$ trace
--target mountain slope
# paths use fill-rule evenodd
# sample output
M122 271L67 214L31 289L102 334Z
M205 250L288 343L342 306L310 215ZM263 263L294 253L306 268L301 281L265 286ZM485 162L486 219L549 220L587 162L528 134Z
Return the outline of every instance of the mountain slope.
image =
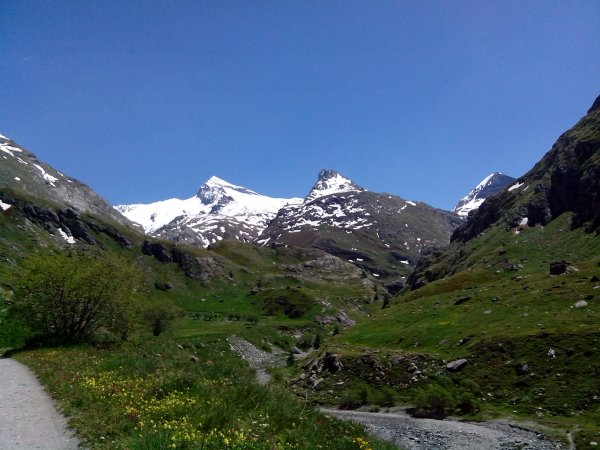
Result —
M466 217L472 211L477 209L483 202L487 198L497 194L513 183L515 179L500 172L495 172L482 180L478 185L459 201L453 210L455 213L462 217Z
M407 281L410 288L392 300L389 307L376 314L372 322L363 322L340 334L339 348L371 349L370 354L387 351L404 351L437 360L436 369L422 362L415 362L413 383L430 383L450 397L458 392L479 402L479 407L501 415L531 420L572 433L577 448L592 448L600 429L600 403L597 396L600 365L598 355L600 304L597 300L600 290L600 241L598 237L600 181L600 97L587 114L572 128L561 135L548 153L526 174L498 195L488 198L454 233L449 246L422 259ZM339 381L323 382L324 391ZM448 361L462 364L459 368Z
M196 196L184 200L173 199L147 204L121 205L114 207L131 220L141 225L147 233L153 236L205 247L225 238L234 238L246 242L254 240L283 206L300 201L300 199L273 198L259 194L246 188L232 184L213 176L202 185Z
M112 208L110 204L86 185L75 179L67 176L40 160L36 156L5 136L0 135L0 189L4 188L22 192L35 197L48 200L83 213L88 213L104 219L108 219L127 226L133 226L130 221Z
M422 253L432 248L446 245L453 230L460 223L460 219L451 213L435 209L423 203L404 200L397 196L370 192L334 171L322 170L314 186L301 204L283 207L257 240L260 245L293 245L319 248L329 253L350 261L382 280L391 281L408 274Z
M474 240L473 247L487 238L479 235L495 233L497 229L514 235L530 228L540 230L561 215L570 212L570 229L584 227L587 232L597 232L600 228L600 107L597 99L593 107L574 127L562 134L544 157L529 171L503 192L484 201L477 211L471 214L465 224L456 229L451 238L451 245L443 252L419 263L417 270L411 276L409 282L414 288L479 263L486 258L485 250L479 253L469 251L470 246L463 245Z

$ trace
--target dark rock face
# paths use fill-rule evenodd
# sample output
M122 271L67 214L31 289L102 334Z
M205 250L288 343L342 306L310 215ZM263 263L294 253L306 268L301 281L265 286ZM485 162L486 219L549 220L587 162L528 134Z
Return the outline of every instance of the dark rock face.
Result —
M396 295L402 291L402 290L405 286L405 282L401 280L397 280L387 284L384 286L388 293L392 295Z
M71 209L62 209L56 210L36 205L28 203L20 207L16 206L20 210L23 217L54 235L59 229L69 236L78 241L84 242L90 245L98 244L92 235L92 232L106 235L124 247L130 248L132 245L131 241L110 226L107 226L93 222L89 218L80 216L79 213ZM18 205L18 200L14 202Z
M159 261L163 263L168 263L173 261L172 257L169 250L161 244L157 243L153 243L145 240L142 246L142 253L146 255L155 257Z
M179 265L187 276L203 281L207 281L222 273L222 266L216 259L208 257L195 257L188 254L176 246L172 252L173 261Z
M56 211L51 209L31 204L26 204L21 210L22 215L30 221L40 226L52 234L55 234L59 229L69 233L74 238L94 246L96 242L90 234L90 229L86 223L79 219L77 214L72 210L69 209Z

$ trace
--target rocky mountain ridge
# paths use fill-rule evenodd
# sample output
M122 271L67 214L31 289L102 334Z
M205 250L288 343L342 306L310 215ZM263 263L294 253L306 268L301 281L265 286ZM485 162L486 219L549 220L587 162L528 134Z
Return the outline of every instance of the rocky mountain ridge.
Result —
M64 174L37 158L36 156L7 137L0 134L0 188L21 192L34 197L43 198L67 209L71 209L79 213L86 213L130 227L135 227L130 221L117 211L104 199L86 185L78 180ZM1 209L7 209L10 205L5 201Z
M291 245L318 248L355 264L374 276L384 279L395 279L408 273L422 253L428 249L446 245L450 235L461 219L451 213L435 209L423 203L404 200L397 196L370 192L334 170L325 169L319 172L316 182L304 198L273 199L213 177L204 184L196 196L187 200L174 199L147 205L121 205L116 208L133 221L142 224L151 236L206 247L227 238L273 246Z

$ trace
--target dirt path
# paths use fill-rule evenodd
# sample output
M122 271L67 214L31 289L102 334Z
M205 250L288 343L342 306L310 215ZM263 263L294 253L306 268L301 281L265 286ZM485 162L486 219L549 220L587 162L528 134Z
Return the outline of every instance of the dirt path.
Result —
M365 425L369 432L377 437L394 443L407 450L508 450L512 449L543 450L554 450L564 448L559 444L536 432L517 427L504 422L486 422L478 423L449 420L416 419L401 411L390 413L374 413L323 409L323 413L347 420L351 420Z
M230 336L228 339L232 350L239 354L243 359L247 361L250 367L256 371L257 382L263 385L267 385L271 378L271 376L267 371L268 368L283 365L284 361L284 357L280 354L276 355L262 350L245 340L236 336Z
M58 413L52 400L44 390L34 375L27 367L16 361L8 358L0 358L0 449L16 449L70 450L78 448L78 442L67 429L67 420Z

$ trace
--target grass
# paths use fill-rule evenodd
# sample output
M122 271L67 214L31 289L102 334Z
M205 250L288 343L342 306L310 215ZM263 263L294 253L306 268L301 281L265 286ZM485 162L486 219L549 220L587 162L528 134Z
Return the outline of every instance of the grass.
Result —
M176 341L166 337L154 338L146 336L109 348L77 347L30 350L16 353L14 357L32 367L71 420L71 424L86 447L93 449L199 449L228 448L237 449L310 448L363 449L367 448L386 449L393 446L371 440L360 426L332 419L320 414L279 388L260 386L254 382L253 374L231 350L223 338L195 338ZM192 354L198 362L191 361Z

